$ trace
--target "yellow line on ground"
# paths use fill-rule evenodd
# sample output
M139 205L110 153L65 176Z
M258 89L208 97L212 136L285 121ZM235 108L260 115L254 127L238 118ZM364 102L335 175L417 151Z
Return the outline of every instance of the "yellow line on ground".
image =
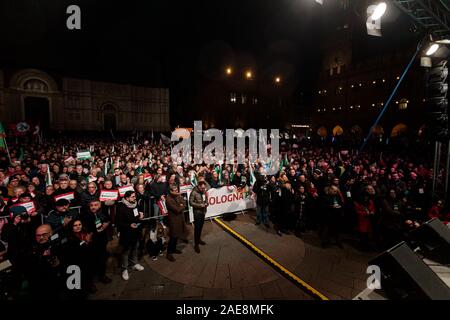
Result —
M280 271L286 274L290 279L294 281L309 292L316 297L322 300L329 300L328 298L317 290L294 274L284 267L279 263L273 259L267 254L257 247L252 243L223 222L218 218L214 218L214 221L227 231L234 235L236 237L242 242L251 248L255 252L261 256L268 262L274 266Z

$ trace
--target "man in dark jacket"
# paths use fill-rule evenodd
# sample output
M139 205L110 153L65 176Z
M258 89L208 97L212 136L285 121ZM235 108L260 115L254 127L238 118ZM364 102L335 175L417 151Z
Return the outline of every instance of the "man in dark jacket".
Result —
M157 202L161 200L165 201L165 198L168 193L168 185L166 181L165 180L165 176L161 175L160 175L156 177L154 182L149 185L149 190L150 196L154 198L154 202L153 207L154 216L158 216L161 215L159 205L158 207Z
M109 217L102 212L100 200L92 200L89 204L89 209L83 211L80 217L83 225L88 233L93 233L93 255L95 260L92 264L96 267L95 273L98 277L99 281L103 283L107 283L111 282L111 279L105 275L106 267L106 263L108 256L107 248L108 238L107 232L110 222Z
M138 210L136 197L136 193L133 191L127 191L124 196L123 200L118 204L116 222L120 236L119 243L122 247L121 261L122 277L125 281L129 279L128 268L130 262L133 270L140 271L144 270L144 267L138 263L137 255L137 251L139 235L139 227L140 223L143 218L143 213Z
M167 259L172 262L176 261L172 254L181 254L182 252L176 249L176 246L178 238L183 237L186 231L183 213L185 209L185 202L184 198L180 194L176 185L172 185L170 188L170 193L167 197L166 201L166 205L168 209L169 214L168 218L170 239L168 244L167 253Z
M258 175L255 183L253 187L253 191L256 195L256 202L257 206L256 210L257 214L257 218L256 225L263 223L268 229L270 227L269 222L269 214L270 192L266 176L262 175Z
M88 185L87 190L82 193L80 197L80 199L81 205L84 210L88 209L88 207L91 201L99 199L99 192L96 183L92 182L91 181Z
M78 193L69 186L69 179L68 175L64 174L62 174L59 178L58 182L59 186L59 187L53 194L56 202L58 198L58 197L64 195L65 198L69 200L70 204L71 207L78 206L79 204L79 197Z
M71 220L78 217L79 215L77 211L69 208L70 202L66 199L59 199L55 204L55 210L50 211L46 219L46 223L50 224L54 233L65 233L65 228Z
M201 240L201 235L208 204L208 201L206 193L206 181L202 180L199 180L198 185L192 191L189 198L189 205L193 208L194 222L194 236L195 252L200 253L199 245L205 245L206 243Z

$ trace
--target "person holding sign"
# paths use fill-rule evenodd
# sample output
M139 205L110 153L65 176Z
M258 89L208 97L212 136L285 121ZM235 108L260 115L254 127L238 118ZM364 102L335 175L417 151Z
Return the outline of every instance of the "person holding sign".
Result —
M179 192L177 185L171 185L170 189L170 193L167 197L166 202L169 214L168 216L169 234L170 237L167 250L167 259L172 262L176 261L172 254L181 254L182 252L176 248L178 238L183 237L186 231L183 213L186 207L184 199Z
M20 205L26 208L27 212L30 217L30 222L33 229L35 229L40 225L42 224L42 218L41 211L38 205L38 204L29 193L24 193L19 196L19 199L16 205Z
M119 243L122 247L121 260L122 277L125 281L129 280L128 266L131 264L133 270L140 271L144 270L144 267L138 263L137 251L139 236L139 227L143 217L143 213L138 210L136 194L134 191L127 191L124 196L124 197L117 207L116 225L120 234Z
M203 227L205 217L208 205L208 201L206 193L206 180L200 179L196 187L192 191L190 195L189 202L190 206L193 208L194 222L194 236L195 252L200 253L199 245L205 245L206 243L201 240L201 235Z
M116 205L117 200L119 195L117 190L113 189L113 184L111 180L106 180L104 183L103 188L100 192L100 201L103 202L102 206L102 210L104 214L106 214L109 218L113 226L115 225Z
M70 204L71 207L76 206L79 204L78 195L76 191L72 189L69 185L69 176L65 174L63 174L59 177L58 181L59 187L54 193L54 197L55 201L56 201L63 198L69 200Z

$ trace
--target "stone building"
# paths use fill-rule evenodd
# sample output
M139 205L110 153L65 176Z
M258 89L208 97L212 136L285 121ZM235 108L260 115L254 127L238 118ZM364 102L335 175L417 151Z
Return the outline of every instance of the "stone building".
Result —
M0 69L0 121L6 123L14 123L22 121L39 122L44 130L56 130L131 131L135 130L142 131L154 130L159 131L170 131L169 106L169 90L165 88L150 88L64 77L59 80L42 71L33 69L25 69L8 74Z

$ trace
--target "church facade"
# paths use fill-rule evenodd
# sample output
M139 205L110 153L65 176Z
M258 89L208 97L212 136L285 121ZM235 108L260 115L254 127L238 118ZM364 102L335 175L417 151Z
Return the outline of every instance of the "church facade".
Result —
M104 131L147 131L151 130L160 131L170 131L169 104L169 90L165 88L151 88L64 77L58 80L43 71L32 69L23 69L8 75L0 69L0 121L4 123L15 123L23 121L37 123L45 130L67 130L74 131L81 130Z

